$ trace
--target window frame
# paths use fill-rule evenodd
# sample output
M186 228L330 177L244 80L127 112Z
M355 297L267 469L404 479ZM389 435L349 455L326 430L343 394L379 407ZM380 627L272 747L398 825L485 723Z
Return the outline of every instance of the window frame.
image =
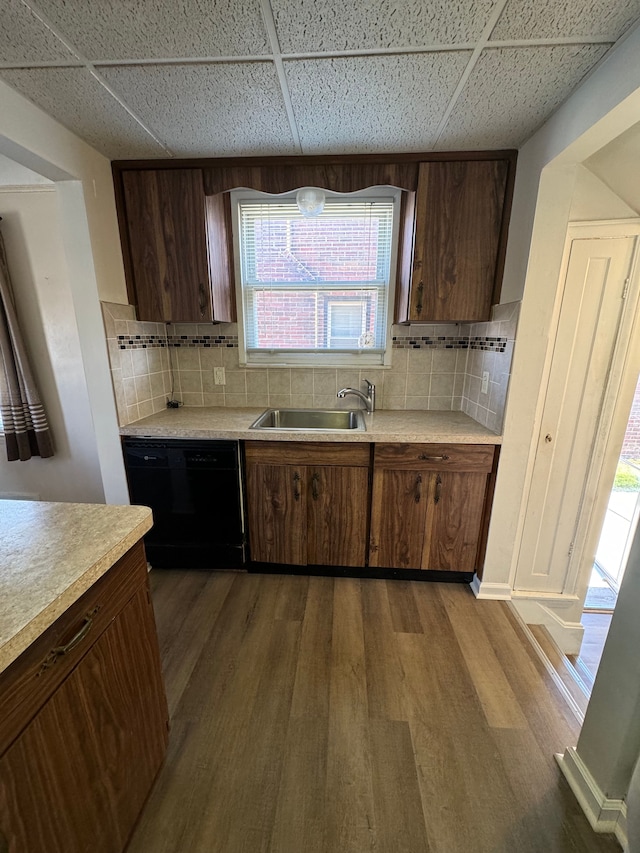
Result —
M391 186L376 186L350 193L341 193L325 190L326 195L341 198L351 198L355 201L376 199L392 200L393 206L391 236L389 277L386 292L384 350L372 352L366 349L337 352L329 347L312 351L290 350L284 348L246 351L244 291L242 276L240 237L240 201L261 199L274 202L295 200L297 190L280 194L270 194L254 190L242 189L230 191L238 331L239 363L241 367L301 367L322 368L345 367L349 368L380 367L391 367L392 329L394 318L402 190Z

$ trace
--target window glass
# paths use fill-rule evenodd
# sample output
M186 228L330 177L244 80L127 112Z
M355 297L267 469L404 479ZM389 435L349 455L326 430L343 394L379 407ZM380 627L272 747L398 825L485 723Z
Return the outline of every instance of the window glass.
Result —
M321 215L303 217L293 198L234 192L237 249L241 290L239 303L246 362L325 363L331 350L332 363L353 363L356 357L365 355L365 363L383 363L388 341L388 317L395 249L395 214L399 192L379 187L376 196L328 195Z

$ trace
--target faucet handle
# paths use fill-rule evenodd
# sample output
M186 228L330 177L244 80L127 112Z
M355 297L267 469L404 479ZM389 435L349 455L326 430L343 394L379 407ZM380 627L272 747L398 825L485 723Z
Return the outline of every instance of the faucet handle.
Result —
M373 413L375 410L375 395L376 389L375 384L371 382L367 379L363 379L367 386L367 392L369 400L367 408L369 413Z

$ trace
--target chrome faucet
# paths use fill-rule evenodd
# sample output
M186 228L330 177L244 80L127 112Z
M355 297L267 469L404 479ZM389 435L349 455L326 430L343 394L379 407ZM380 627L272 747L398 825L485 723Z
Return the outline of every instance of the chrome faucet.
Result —
M375 385L368 380L364 380L367 386L367 393L366 395L359 390L347 387L340 390L337 394L337 398L343 398L350 394L354 395L360 398L365 404L367 413L372 414L375 410Z

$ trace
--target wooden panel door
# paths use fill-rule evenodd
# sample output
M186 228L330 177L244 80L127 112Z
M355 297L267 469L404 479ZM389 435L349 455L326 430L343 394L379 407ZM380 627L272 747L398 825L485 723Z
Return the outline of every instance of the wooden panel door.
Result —
M490 319L503 225L503 212L509 167L508 160L482 160L421 163L416 201L416 220L409 320L415 322L481 321Z
M4 834L10 853L45 850L50 853L121 853L165 754L167 734L167 716L153 616L146 590L143 586L0 760L0 837Z
M379 468L374 471L369 564L373 567L409 569L421 569L422 557L428 500L430 473L417 470L398 470Z
M315 466L307 468L308 531L307 558L309 564L320 565L365 567L367 540L368 495L369 488L368 467Z
M211 293L209 277L205 215L205 200L201 169L166 169L162 170L129 170L122 173L123 189L126 212L126 230L139 319L151 321L207 322L213 319Z
M252 462L247 465L248 526L252 561L300 565L306 564L306 499L304 479L305 466L272 465Z
M423 554L421 568L431 570L470 572L475 570L483 520L488 474L464 472L443 472L431 474L430 505L428 511Z
M621 330L627 304L625 292L637 261L639 237L634 236L571 239L562 288L562 299L527 503L514 589L548 593L575 593L575 574L579 569L573 545L581 543L577 535L593 507L594 494L588 490L590 468L600 462L593 453L611 382L615 381L615 359L623 357ZM587 555L581 570L591 571L591 556Z

